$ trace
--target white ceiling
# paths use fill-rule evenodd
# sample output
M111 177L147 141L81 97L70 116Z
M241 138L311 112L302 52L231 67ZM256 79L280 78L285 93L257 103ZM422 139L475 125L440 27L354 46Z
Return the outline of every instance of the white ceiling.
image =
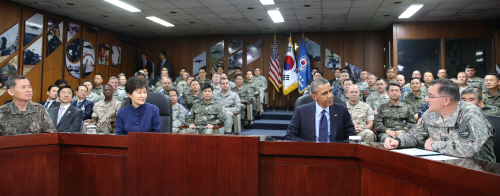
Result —
M351 1L333 0L309 0L305 1L291 0L274 0L276 4L263 6L258 0L122 0L142 10L142 12L132 13L117 7L103 0L10 0L32 7L71 18L128 35L138 37L178 36L220 34L268 33L281 32L319 32L342 31L367 31L382 30L388 27L393 22L420 21L478 20L483 19L500 19L500 0L355 0ZM424 7L409 19L396 19L410 4L424 4ZM274 24L266 11L279 8L286 22ZM144 18L147 16L156 16L177 26L167 28Z

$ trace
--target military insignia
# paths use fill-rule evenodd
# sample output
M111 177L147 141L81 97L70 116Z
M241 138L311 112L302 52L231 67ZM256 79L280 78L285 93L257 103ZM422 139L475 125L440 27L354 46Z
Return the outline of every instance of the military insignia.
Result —
M465 125L458 128L460 129L458 130L460 137L461 137L465 139L466 137L467 139L470 133L467 126Z
M189 117L191 114L190 110L187 114Z
M375 111L374 114L376 117L378 115L378 111Z
M403 123L406 123L406 120L403 120Z
M421 119L423 118L419 118L417 122L416 126L420 126L421 125L423 120Z
M211 115L211 118L214 118L214 115Z

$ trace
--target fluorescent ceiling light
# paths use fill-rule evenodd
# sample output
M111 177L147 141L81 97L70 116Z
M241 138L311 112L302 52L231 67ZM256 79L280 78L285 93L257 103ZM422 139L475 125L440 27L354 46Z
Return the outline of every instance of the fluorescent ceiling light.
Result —
M414 5L409 5L411 6L407 8L398 18L409 18L425 5L421 4L412 4Z
M128 11L133 12L140 12L142 11L124 2L117 0L105 0L105 1L115 5L116 6L117 6Z
M161 19L154 16L148 16L150 17L145 17L148 19L155 22L167 27L173 27L176 26L166 21Z
M273 0L260 0L260 2L264 5L274 5L275 4Z
M284 20L279 10L268 10L268 13L272 19L274 23L279 23L284 22Z

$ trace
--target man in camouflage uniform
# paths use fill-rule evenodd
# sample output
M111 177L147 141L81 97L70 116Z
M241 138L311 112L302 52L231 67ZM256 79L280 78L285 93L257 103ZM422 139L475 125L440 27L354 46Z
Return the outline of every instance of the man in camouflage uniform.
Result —
M459 87L459 89L460 95L465 89L472 88L468 85L467 80L468 80L467 76L465 72L459 72L457 76Z
M108 83L109 84L113 87L113 95L112 93L113 98L120 102L124 102L128 96L126 93L122 92L117 90L118 84L118 79L114 76L113 76L109 78ZM99 100L104 100L105 98L105 96L102 92Z
M10 96L12 96L13 101L2 106L0 106L0 136L4 136L22 134L45 133L52 133L57 132L55 127L46 109L41 105L31 101L32 97L32 91L30 82L26 77L17 75L10 78L6 83L6 89Z
M254 75L253 80L257 85L257 87L259 87L260 102L263 103L264 103L264 91L267 90L268 84L268 83L265 77L261 75L260 76L261 72L260 68L256 67L254 70L255 77Z
M427 95L422 93L420 89L421 89L421 84L420 79L416 78L413 78L410 82L410 87L412 91L413 92L409 94L403 98L402 102L403 102L411 106L414 113L413 116L417 119L418 119L418 115L417 113L421 105L425 103L425 98Z
M177 133L179 130L179 126L180 126L184 125L186 120L187 110L181 105L177 103L178 101L178 93L176 90L172 90L168 92L168 94L171 100L172 104L172 131L173 133Z
M189 76L189 72L182 72L184 73L183 78L185 78L185 80L179 81L175 84L178 84L175 86L177 90L178 90L180 94L184 94L184 91L189 90L190 85L190 81L188 81Z
M333 84L337 86L332 86L333 95L335 96L339 96L345 93L345 90L344 90L342 85L345 79L350 79L349 75L347 71L342 71L341 75L340 80L335 81Z
M485 86L487 89L484 93L484 103L488 105L499 107L500 107L500 95L498 92L500 82L499 77L497 74L487 74L485 77Z
M180 83L178 82L185 81L187 80L187 78L184 78L184 73L186 70L185 66L184 68L183 66L180 70L179 75L175 80L173 86L176 87L178 87L176 86Z
M376 75L370 75L367 77L367 81L368 87L364 89L360 89L360 93L361 93L360 97L362 97L362 102L363 100L366 104L366 100L369 95L373 93L377 93L377 89L375 84L377 79L375 76Z
M98 95L101 95L103 91L103 87L102 82L103 82L103 78L101 74L97 73L94 77L94 82L95 86L92 88L91 89L92 92Z
M213 73L212 76L212 80L213 84L212 86L214 90L213 90L214 92L212 93L218 92L216 91L221 91L220 82L221 74L219 73Z
M467 65L465 71L467 75L468 78L467 83L470 87L474 88L478 88L480 91L484 92L486 91L485 82L483 78L479 77L476 76L476 72L475 67L471 65Z
M386 84L384 79L380 78L376 81L376 83L377 93L371 93L366 99L366 103L370 105L371 108L375 111L376 111L378 107L382 104L390 102L389 101L389 97L386 90L387 84Z
M394 67L389 67L386 72L387 79L384 79L384 80L388 86L391 83L396 83L396 81L395 77L396 71Z
M220 83L221 87L221 91L214 94L213 97L214 101L222 106L222 108L224 111L224 125L225 129L224 130L226 134L231 134L233 128L233 124L234 118L233 114L238 113L239 114L241 101L237 93L233 92L229 90L229 80L226 78L222 78Z
M472 104L460 101L458 85L448 79L439 79L432 82L429 88L427 101L429 102L429 108L416 125L407 132L400 133L395 139L390 138L386 139L384 146L388 149L415 147L422 148L426 150L438 152L447 155L464 158L477 159L495 162L495 157L493 148L495 131L491 123L485 114L476 106Z
M236 81L236 76L239 75L243 75L242 70L240 67L236 67L235 70L235 77L231 78L230 81L236 83L236 82L235 79Z
M427 94L428 88L430 84L434 79L434 77L432 73L433 72L425 72L424 75L424 84L422 88L421 87L421 91L425 94Z
M97 126L96 133L106 133L104 134L114 133L114 128L116 120L116 116L118 111L121 107L122 103L113 97L113 89L112 85L108 84L104 85L104 89L103 93L105 97L104 99L94 104L92 116L92 119L84 121L83 132L87 132L86 131L88 125L93 125Z
M246 103L249 103L254 104L255 101L253 97L251 97L251 94L247 87L243 85L243 80L244 82L243 76L240 74L239 74L235 76L236 87L230 89L234 92L239 96L241 102L240 105L240 114L242 114L242 116L246 117Z
M199 76L198 76L194 79L198 81L200 85L207 84L213 85L213 81L207 78L206 77L206 67L201 67L199 70Z
M357 82L356 84L358 87L360 91L365 89L368 88L368 84L367 80L368 76L368 72L366 71L361 71L360 73L360 77L361 81Z
M125 85L127 80L125 76L126 75L121 75L119 74L118 78L119 84L117 88L117 91L119 91L123 93L124 94L126 94Z
M461 94L461 99L462 101L471 103L475 105L481 109L484 113L491 115L500 116L500 110L498 107L485 104L483 101L483 97L481 92L475 88L465 89Z
M357 135L361 137L361 141L366 142L375 142L376 140L375 135L371 129L373 129L374 119L374 113L369 105L359 100L360 93L358 85L353 85L348 88L348 92L351 97L358 97L356 98L350 98L346 101L346 105L351 116L351 118L354 124ZM344 81L345 84L348 81Z
M220 78L221 80L225 78L228 79L227 75L225 73L221 73L223 74L220 74ZM232 88L236 86L236 83L229 81L229 88ZM215 92L214 93L215 95Z
M190 90L185 90L185 93L181 95L183 96L182 98L183 100L182 105L186 106L189 111L195 104L195 103L203 101L202 97L202 93L200 91L200 86L198 82L199 81L194 80L190 82Z
M402 75L397 75L396 78L396 84L400 86L402 90L402 93L399 99L400 99L401 102L403 98L403 97L411 93L413 91L409 88L404 88L405 84L405 77Z
M313 76L313 81L318 78L323 78L323 73L320 71L316 71ZM305 89L303 93L304 95L309 94L311 94L311 85L308 85Z
M163 77L167 77L169 78L168 70L165 66L164 70L161 71L161 73L160 77L161 77L155 85L155 90L159 88L161 88L162 84L161 79L165 78Z
M416 121L414 117L414 113L411 106L398 100L401 94L401 87L396 84L390 84L388 93L391 100L387 103L383 104L382 103L375 114L375 129L378 133L378 141L384 142L386 138L393 138L398 136L401 132L405 132L409 130L413 126L414 126Z
M224 114L221 104L217 103L212 99L213 91L213 87L205 83L202 90L203 100L196 103L187 114L186 123L189 127L180 131L180 133L209 134L214 134L215 132L213 128L218 125L222 125L224 122L223 118Z
M246 80L244 80L244 84L242 84L248 88L250 92L250 96L254 98L255 100L253 104L253 110L259 112L261 111L257 111L257 104L260 104L260 100L256 97L259 96L259 88L255 82L253 80L253 75L252 71L248 70L247 69L246 76Z

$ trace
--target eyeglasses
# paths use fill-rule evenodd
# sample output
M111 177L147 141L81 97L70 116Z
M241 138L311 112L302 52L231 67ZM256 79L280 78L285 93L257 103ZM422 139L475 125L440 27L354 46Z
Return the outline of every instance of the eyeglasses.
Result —
M441 98L446 97L450 97L448 96L439 96L433 97L428 95L427 97L430 99Z

